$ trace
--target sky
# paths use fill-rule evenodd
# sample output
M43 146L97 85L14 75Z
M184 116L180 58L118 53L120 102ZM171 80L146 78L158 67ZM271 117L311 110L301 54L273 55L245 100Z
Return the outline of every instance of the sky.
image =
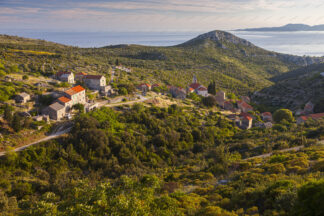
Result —
M54 31L99 32L114 31L118 32L139 31L195 31L200 32L214 30L230 30L239 28L281 26L290 23L300 23L312 25L324 24L324 0L213 0L0 0L0 23L1 29L18 30Z

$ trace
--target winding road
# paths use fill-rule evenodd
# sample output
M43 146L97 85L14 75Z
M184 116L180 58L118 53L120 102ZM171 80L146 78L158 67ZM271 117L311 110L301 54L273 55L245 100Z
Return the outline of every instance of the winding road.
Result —
M66 129L61 131L58 131L46 137L34 142L27 145L22 146L15 149L14 148L14 152L22 151L23 150L33 145L38 144L42 142L57 138L58 137L69 132L70 131L72 127L70 127ZM0 157L5 155L7 153L4 151L2 152L0 152Z

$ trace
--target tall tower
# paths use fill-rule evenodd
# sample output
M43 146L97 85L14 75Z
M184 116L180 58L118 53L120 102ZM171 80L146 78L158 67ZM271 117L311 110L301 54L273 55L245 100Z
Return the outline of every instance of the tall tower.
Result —
M197 78L195 74L193 77L193 78L192 82L195 83L197 83Z

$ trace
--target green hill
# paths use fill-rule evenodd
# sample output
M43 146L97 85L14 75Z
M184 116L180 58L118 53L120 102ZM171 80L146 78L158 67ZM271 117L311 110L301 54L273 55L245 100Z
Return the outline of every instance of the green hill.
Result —
M317 64L303 67L275 77L272 80L276 82L276 84L270 87L264 89L254 95L253 99L258 102L267 105L281 107L285 107L294 110L301 108L309 101L319 106L323 103L324 99L324 78L321 74L324 70L324 64Z
M246 94L273 85L271 78L302 66L322 62L322 58L301 57L281 54L264 50L252 44L229 33L220 31L214 31L199 36L185 43L170 47L154 47L134 45L123 45L98 48L82 48L67 46L41 40L34 40L2 35L0 39L0 57L5 65L18 65L20 70L26 73L34 73L48 76L60 70L91 71L108 75L111 67L117 60L124 65L133 67L133 73L123 75L118 81L123 82L141 82L145 81L156 82L162 82L166 84L185 86L191 81L193 75L196 74L200 82L207 85L211 80L215 80L218 87L239 94Z

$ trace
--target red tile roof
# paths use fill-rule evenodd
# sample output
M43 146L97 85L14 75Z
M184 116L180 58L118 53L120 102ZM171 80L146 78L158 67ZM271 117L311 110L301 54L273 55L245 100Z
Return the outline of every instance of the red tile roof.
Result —
M240 116L244 117L248 116L251 117L251 114L244 112L243 112L239 114Z
M199 83L193 83L188 86L191 88L196 89L201 86Z
M245 102L243 101L237 101L238 106L240 106L247 109L252 109L254 108Z
M84 72L81 72L75 75L79 75L82 76L80 75L86 76L88 74Z
M72 100L68 98L67 98L63 96L59 98L58 99L58 100L64 103L66 103Z
M151 87L151 85L146 83L143 83L138 86L140 87L144 86Z
M71 72L61 71L57 73L56 76L59 77L63 75L64 74L71 74Z
M192 91L194 91L194 89L192 88L187 89L191 92Z
M72 88L65 91L66 94L73 95L80 92L85 90L82 86L78 85L79 86L76 86Z
M319 119L324 117L324 113L317 113L315 114L310 114L309 116L314 119Z
M199 87L198 90L199 91L207 91L207 88L203 87Z
M271 116L273 115L269 112L265 112L260 115L264 116Z
M247 115L242 118L250 121L251 119L252 121L252 117L251 117Z
M315 120L322 118L324 118L324 113L318 113L314 114L310 114L306 116L301 116L299 117L305 121L309 118L311 118Z

